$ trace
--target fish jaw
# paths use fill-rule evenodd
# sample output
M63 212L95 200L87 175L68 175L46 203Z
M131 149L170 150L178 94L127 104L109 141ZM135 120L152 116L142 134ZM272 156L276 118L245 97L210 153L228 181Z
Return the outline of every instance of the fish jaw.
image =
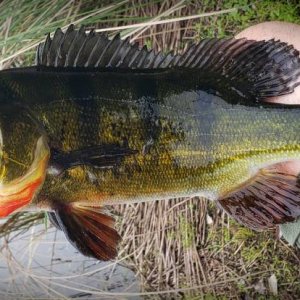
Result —
M41 136L38 140L36 146L34 157L32 164L26 174L7 183L0 183L0 217L5 217L9 215L13 212L17 210L22 208L30 203L34 198L43 185L45 179L47 167L50 155L50 151L45 137Z

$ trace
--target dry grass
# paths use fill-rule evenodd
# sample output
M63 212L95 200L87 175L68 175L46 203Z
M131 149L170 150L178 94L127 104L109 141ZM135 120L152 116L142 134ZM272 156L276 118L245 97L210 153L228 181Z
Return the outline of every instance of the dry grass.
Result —
M253 297L264 295L271 295L267 280L274 273L278 281L279 296L285 299L295 299L300 294L299 275L299 251L277 240L275 232L254 233L238 225L203 199L177 199L163 201L121 206L113 208L118 215L118 227L123 239L120 248L118 263L125 264L135 271L141 282L141 294L152 299L178 298L195 299L205 299L224 298L239 299L246 296ZM1 62L3 67L17 66L32 63L32 50L45 32L52 31L58 26L66 26L70 23L91 25L97 24L100 29L146 22L144 26L120 27L114 32L121 30L122 36L130 36L132 40L156 49L164 51L170 50L181 51L189 41L208 36L234 34L237 30L256 21L250 18L247 23L241 18L251 12L246 8L233 17L226 15L199 19L193 18L162 24L163 20L201 14L207 12L231 9L237 1L214 1L212 5L207 1L191 1L157 0L147 4L140 0L123 1L112 6L110 1L96 8L92 1L67 1L52 0L52 7L48 8L50 17L34 21L29 9L24 11L24 25L15 27L14 20L8 12L0 26L2 41L2 55ZM6 235L16 228L26 231L28 227L41 219L41 215L27 215L19 214L12 217L0 230L0 236ZM117 296L132 297L137 295L124 292ZM93 294L100 295L104 292L98 291ZM18 46L21 37L23 46ZM249 1L241 1L243 5ZM229 2L233 5L223 5Z
M141 278L142 284L146 289L160 290L177 288L183 285L192 286L210 282L203 268L203 261L197 247L205 244L206 228L206 202L198 199L188 200L178 199L174 200L145 203L126 206L120 206L117 210L123 218L119 226L123 237L123 242L120 248L123 253L135 253L130 259L130 266L137 270L138 274Z
M299 276L299 258L300 251L296 250L277 240L274 232L256 233L243 227L228 219L226 215L210 205L205 199L194 199L180 199L161 201L116 207L114 211L121 215L117 226L123 238L119 258L127 256L126 265L130 266L138 275L141 281L142 292L161 291L156 297L159 299L165 295L176 297L183 296L188 299L201 299L205 297L224 297L232 299L239 299L243 296L257 297L269 293L268 279L274 274L279 281L279 293L287 299L294 299L294 292L300 293Z

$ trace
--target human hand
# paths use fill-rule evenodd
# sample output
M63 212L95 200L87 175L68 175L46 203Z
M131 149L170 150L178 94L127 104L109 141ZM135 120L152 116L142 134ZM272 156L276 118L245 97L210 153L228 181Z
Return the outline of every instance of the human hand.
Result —
M248 28L244 30L235 36L237 38L244 38L256 40L268 40L273 39L282 41L287 43L293 45L296 50L300 51L300 25L290 23L286 22L272 21L274 22L266 22L255 25ZM276 97L271 97L266 100L269 102L277 103L294 104L300 104L300 85L296 87L293 93L282 96ZM276 165L276 169L281 172L296 175L300 174L300 160L280 163ZM300 83L300 76L298 80Z
M237 38L245 38L255 40L268 40L272 39L279 40L288 44L293 45L294 48L300 52L300 25L295 24L286 22L273 21L271 22L266 22L262 23L249 27L241 32L234 37ZM269 97L268 102L291 104L300 104L300 86L296 87L293 93L278 97ZM300 83L300 76L298 80Z

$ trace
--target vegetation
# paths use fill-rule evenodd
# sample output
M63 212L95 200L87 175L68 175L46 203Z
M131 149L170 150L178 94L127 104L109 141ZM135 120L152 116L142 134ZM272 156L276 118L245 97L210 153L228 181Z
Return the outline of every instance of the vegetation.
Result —
M217 37L232 36L251 25L267 21L285 21L295 23L300 23L299 17L300 5L298 1L288 1L258 0L256 1L246 0L211 1L207 0L203 1L204 9L208 11L216 10L221 7L222 9L235 7L237 10L229 14L225 14L220 16L212 16L201 20L196 26L200 38L211 37Z
M230 220L212 204L200 199L177 199L173 200L114 207L114 212L118 214L118 226L123 237L118 262L122 262L135 271L141 283L141 295L147 298L181 297L187 299L239 299L243 297L260 298L271 297L289 299L296 299L300 292L300 274L299 251L287 245L276 237L276 232L256 233L241 226ZM0 3L0 67L5 68L29 65L33 63L36 45L42 40L47 32L52 32L58 27L66 28L70 23L106 29L112 35L120 31L123 37L130 36L132 40L156 49L165 51L170 50L181 51L186 43L208 37L232 36L250 25L269 20L279 20L300 23L300 3L296 0L255 0L209 0L197 1L163 0L143 1L139 0L107 1L97 1L93 0L81 1L46 0L32 1L5 0ZM21 214L13 215L0 229L0 236L7 241L15 230L26 231L32 225L43 222L42 213ZM213 13L208 16L155 25L156 21L207 13ZM269 280L273 274L277 277L278 295L270 287ZM140 23L140 26L121 29L115 27ZM215 13L222 10L226 10L221 14ZM124 287L124 298L127 293Z

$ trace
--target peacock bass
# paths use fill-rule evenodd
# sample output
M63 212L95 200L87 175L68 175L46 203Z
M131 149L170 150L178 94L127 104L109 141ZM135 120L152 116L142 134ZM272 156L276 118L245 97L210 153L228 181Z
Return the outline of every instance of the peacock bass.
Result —
M214 201L236 220L255 230L262 230L295 220L300 214L300 187L295 176L283 173L275 167L277 163L300 159L300 106L271 104L265 101L268 97L283 95L294 91L300 72L299 53L292 47L279 41L257 41L242 39L206 39L190 46L182 55L156 53L122 39L117 35L112 39L92 31L87 34L84 27L77 30L72 25L63 33L59 28L51 39L50 34L37 50L36 66L10 69L0 71L0 216L4 217L16 211L38 209L47 211L51 222L65 233L70 242L83 254L102 260L112 259L117 253L117 244L120 238L114 227L114 219L103 210L104 205L150 201L170 198L201 196Z

